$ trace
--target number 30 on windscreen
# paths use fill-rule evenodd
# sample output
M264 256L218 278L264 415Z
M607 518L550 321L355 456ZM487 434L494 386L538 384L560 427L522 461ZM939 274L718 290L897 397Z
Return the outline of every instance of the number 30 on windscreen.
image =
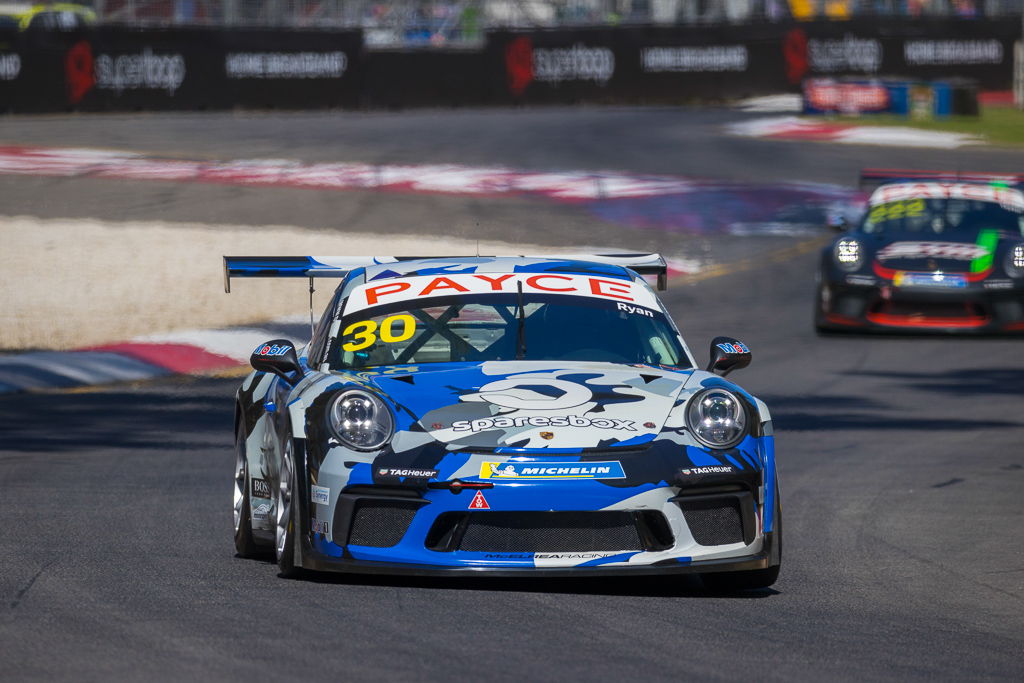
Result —
M383 319L379 324L372 320L358 321L347 326L343 332L343 337L353 336L353 340L346 343L342 347L344 351L358 351L372 346L376 341L379 333L380 340L386 343L393 343L407 340L414 335L416 325L415 320L410 314L398 314ZM401 325L400 330L396 335L395 328L396 324Z

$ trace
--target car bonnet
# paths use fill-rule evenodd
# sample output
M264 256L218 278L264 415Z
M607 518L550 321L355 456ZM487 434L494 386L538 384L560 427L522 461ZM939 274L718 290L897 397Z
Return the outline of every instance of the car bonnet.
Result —
M626 365L598 362L492 361L481 363L457 363L379 368L377 372L363 374L364 378L392 400L397 410L406 411L416 420L414 430L421 429L451 448L512 449L565 449L627 447L649 442L660 432L682 388L692 371L641 365Z

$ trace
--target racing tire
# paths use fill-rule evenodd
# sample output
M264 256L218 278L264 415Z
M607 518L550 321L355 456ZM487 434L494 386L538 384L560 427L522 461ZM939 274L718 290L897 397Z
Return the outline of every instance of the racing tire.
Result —
M813 316L815 332L820 336L826 336L833 332L833 329L825 323L822 307L822 286L818 285L814 300L814 309Z
M822 308L823 288L820 284L816 290L813 315L814 327L816 333L818 337L841 336L845 333L849 333L851 330L845 327L827 322Z
M783 535L779 489L776 483L776 495L775 512L776 528L774 532L774 545L772 554L778 557L778 563L765 569L701 574L700 578L704 586L708 591L716 593L731 593L769 588L777 581L781 567Z
M233 512L234 530L234 542L237 555L244 558L256 558L265 553L255 542L252 531L251 504L251 486L248 463L246 455L244 429L240 424L236 430L235 445L235 466Z
M301 573L301 569L295 565L296 544L295 513L295 505L297 501L295 484L296 476L293 440L289 435L286 439L282 457L275 509L276 513L275 526L275 554L279 570L279 575L285 578L297 578Z

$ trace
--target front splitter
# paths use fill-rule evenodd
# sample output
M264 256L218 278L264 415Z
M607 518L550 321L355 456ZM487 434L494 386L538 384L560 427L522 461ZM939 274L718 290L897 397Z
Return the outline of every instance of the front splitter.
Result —
M347 558L332 558L322 555L311 548L307 541L303 543L302 568L314 571L405 576L453 576L532 577L543 578L566 577L639 576L678 574L691 574L757 570L772 567L775 533L765 534L762 552L742 557L695 561L682 563L672 559L649 565L624 565L581 567L519 567L447 566L358 560Z

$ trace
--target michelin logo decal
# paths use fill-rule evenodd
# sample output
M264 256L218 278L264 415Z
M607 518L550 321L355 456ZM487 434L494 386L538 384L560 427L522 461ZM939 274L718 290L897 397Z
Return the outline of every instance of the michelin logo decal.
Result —
M626 477L619 461L590 462L501 462L485 461L481 464L480 477L484 479L522 479L621 479Z

